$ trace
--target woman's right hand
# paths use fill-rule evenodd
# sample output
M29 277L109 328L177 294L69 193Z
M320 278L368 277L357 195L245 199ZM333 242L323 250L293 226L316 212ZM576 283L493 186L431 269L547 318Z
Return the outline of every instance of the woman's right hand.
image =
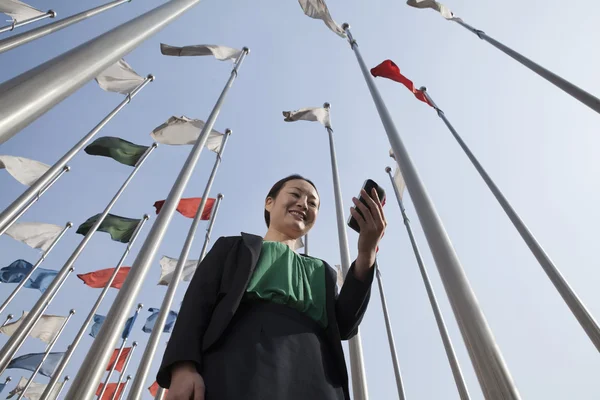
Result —
M182 362L177 364L172 368L171 375L171 384L167 395L166 400L205 400L205 385L202 377L198 372L193 362Z

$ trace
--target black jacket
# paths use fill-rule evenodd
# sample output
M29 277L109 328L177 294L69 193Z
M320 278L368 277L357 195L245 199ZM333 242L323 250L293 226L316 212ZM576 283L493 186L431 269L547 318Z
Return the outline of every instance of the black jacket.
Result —
M186 293L175 325L167 346L157 377L157 382L161 387L169 388L171 380L171 368L176 362L189 361L195 362L198 372L202 373L203 361L203 353L215 343L226 329L243 297L260 255L263 241L259 236L242 233L241 236L219 238L197 269ZM326 262L326 306L328 325L325 332L340 374L347 400L349 399L348 376L341 341L349 339L357 333L359 325L366 310L370 296L370 290L375 267L371 268L368 278L364 282L357 279L353 273L354 267L353 263L338 296L336 289L336 272Z

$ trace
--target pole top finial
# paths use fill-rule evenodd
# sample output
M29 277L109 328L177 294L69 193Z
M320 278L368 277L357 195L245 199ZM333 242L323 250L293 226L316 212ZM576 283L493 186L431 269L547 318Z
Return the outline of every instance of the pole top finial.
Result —
M219 193L217 197L219 198L217 199L223 199L224 197L225 196L221 193Z
M70 376L68 375L66 375L64 379L64 381L69 381L70 380Z
M325 102L323 105L324 108L329 109L331 108L331 104L329 102Z
M349 23L346 22L342 24L342 28L344 31L348 29L350 29L350 27Z
M232 130L228 128L225 130L225 134L230 135L232 134Z
M9 314L7 317L8 320L10 320L14 318L14 315L13 314Z
M242 50L243 51L245 51L247 55L250 53L250 49L248 47L244 46Z
M132 344L133 347L136 347L138 344L137 340L136 342L135 340Z
M158 143L156 142L152 142L154 143L150 146L153 148L157 148L158 147Z
M151 82L153 82L155 80L155 76L152 74L148 74L147 77L150 81Z
M75 309L71 309L69 313L71 315L75 314L76 312L76 310Z
M131 380L131 375L128 375L127 378L128 381Z
M421 86L419 90L422 91L427 91L427 88L425 86Z
M67 165L63 168L65 172L69 172L71 168L69 165Z
M150 219L150 218L149 214L144 214L143 219L146 220Z
M49 14L50 18L54 18L58 15L57 14L54 10L50 9L47 13Z
M74 224L70 221L68 221L66 225L68 228L71 228L73 225Z
M137 307L138 310L143 308L143 304L141 303L139 303Z
M69 273L73 272L74 271L74 267L72 267L69 269Z
M392 169L390 169L392 168L388 166L387 165L385 169L386 173L390 173Z
M12 381L12 377L9 376L6 378L6 382L8 382Z

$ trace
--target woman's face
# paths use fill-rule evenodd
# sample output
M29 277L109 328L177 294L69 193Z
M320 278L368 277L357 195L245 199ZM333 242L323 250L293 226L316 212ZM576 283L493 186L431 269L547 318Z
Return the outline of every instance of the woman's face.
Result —
M311 184L303 180L298 179L286 182L278 194L275 198L268 197L266 201L265 208L270 214L270 227L292 238L299 238L308 232L315 223L320 203L317 191Z

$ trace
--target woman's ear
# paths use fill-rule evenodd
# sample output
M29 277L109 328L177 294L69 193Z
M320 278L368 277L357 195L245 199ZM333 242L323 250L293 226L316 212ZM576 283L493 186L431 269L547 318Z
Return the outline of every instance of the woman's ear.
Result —
M265 202L265 210L269 212L271 212L271 210L273 206L273 202L274 202L273 198L269 197L268 196Z

